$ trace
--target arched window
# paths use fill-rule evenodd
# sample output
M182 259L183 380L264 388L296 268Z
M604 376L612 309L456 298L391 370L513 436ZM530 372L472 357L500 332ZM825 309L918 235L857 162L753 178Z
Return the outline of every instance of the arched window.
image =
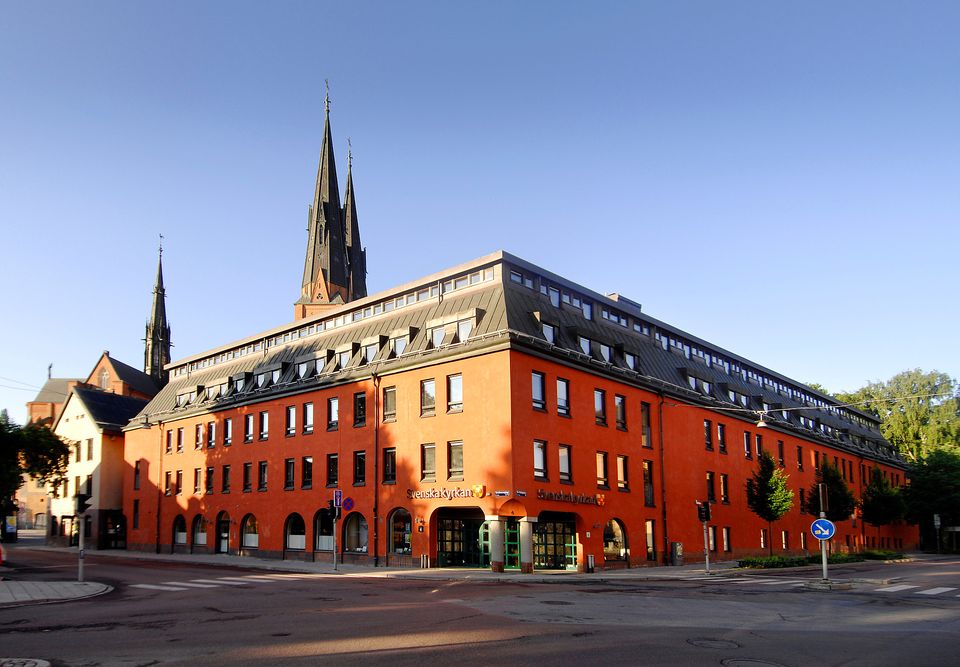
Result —
M199 546L205 546L207 543L206 521L202 515L197 515L192 522L192 534L193 544Z
M412 523L410 513L404 509L397 509L392 514L389 522L390 538L389 547L392 553L401 554L411 554L411 529Z
M286 549L293 550L305 550L305 523L303 519L300 515L295 513L289 516L286 523L285 538L285 543Z
M241 534L241 543L242 547L250 549L257 549L259 545L259 529L257 520L255 516L251 514L246 516L242 523Z
M173 522L173 543L176 545L185 545L187 542L187 530L185 520L182 515L177 515Z
M317 511L314 520L315 550L320 551L333 551L334 534L333 531L333 521L332 516L326 508Z
M344 551L349 552L365 553L369 550L367 544L368 538L368 527L365 519L360 513L354 513L348 516L344 524Z
M627 558L627 549L626 534L620 521L616 519L612 519L605 525L603 534L604 554L605 560L623 560Z
M99 376L99 385L101 389L105 390L109 389L109 385L110 379L109 372L103 368Z

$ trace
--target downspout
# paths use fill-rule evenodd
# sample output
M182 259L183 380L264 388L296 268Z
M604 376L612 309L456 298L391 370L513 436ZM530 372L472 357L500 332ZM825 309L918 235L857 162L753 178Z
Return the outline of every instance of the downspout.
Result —
M663 561L665 565L670 565L670 543L668 533L666 492L665 483L666 479L665 472L664 433L663 418L664 395L662 390L658 391L659 397L658 414L659 453L660 457L659 465L660 471L661 503L661 508L663 528L664 549Z
M372 372L371 375L373 380L374 392L373 410L374 432L374 451L373 455L374 469L373 481L374 487L373 518L373 537L374 559L374 567L377 567L379 563L379 552L378 548L379 544L379 518L378 514L379 500L379 445L379 383L380 379L376 372Z

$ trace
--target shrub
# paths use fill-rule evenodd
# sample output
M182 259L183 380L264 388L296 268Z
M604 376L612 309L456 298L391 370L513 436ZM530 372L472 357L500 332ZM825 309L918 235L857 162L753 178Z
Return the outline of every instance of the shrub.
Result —
M882 550L872 550L859 553L866 560L895 560L904 558L904 554L897 552Z
M738 563L740 567L764 569L794 567L802 566L808 564L807 558L796 556L792 557L782 556L768 556L766 557L751 557L739 559Z

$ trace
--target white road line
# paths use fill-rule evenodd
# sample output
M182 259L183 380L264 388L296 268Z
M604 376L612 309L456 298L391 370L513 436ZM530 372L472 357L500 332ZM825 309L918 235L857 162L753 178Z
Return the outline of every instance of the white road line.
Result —
M151 590L168 591L184 591L189 590L189 588L177 586L162 585L142 584L134 584L129 587L147 589Z
M792 585L805 583L798 580L790 580L786 581L780 580L773 580L771 581L767 581L757 582L761 585Z
M796 587L805 585L805 582L796 582L798 583L792 583L788 585L791 587Z
M956 590L956 587L937 587L921 591L915 591L914 594L925 595L936 595L947 592L951 591Z
M915 588L918 588L918 586L912 585L895 585L886 587L883 588L875 589L875 592L897 592Z
M256 583L257 580L252 579L245 577L219 577L218 580L226 582L235 582L241 584L251 584Z
M267 575L246 575L241 579L256 581L270 582L274 582L278 581L277 579Z
M757 584L768 583L768 580L761 580L749 578L739 579L729 581L728 583L735 584Z
M192 588L213 588L218 587L218 584L214 584L191 582L180 582L173 581L169 582L164 582L165 585L180 586L184 586Z
M218 585L222 585L241 586L251 582L228 581L226 580L202 579L195 579L191 581L201 583L205 583Z
M691 579L692 580L706 581L715 582L724 582L737 581L737 578L721 577L701 577L703 578Z

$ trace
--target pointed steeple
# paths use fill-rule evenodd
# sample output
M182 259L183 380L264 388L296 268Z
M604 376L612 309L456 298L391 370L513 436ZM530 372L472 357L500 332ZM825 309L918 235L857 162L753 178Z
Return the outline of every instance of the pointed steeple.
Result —
M158 265L151 312L150 317L146 325L144 373L152 377L160 388L168 382L168 374L164 368L171 360L170 326L167 321L165 306L165 292L163 283L162 264L162 234L158 255Z
M346 243L343 216L340 201L330 121L330 101L328 89L325 101L325 124L314 197L308 213L308 238L300 299L296 303L295 316L299 319L307 316L326 306L350 301L349 261Z
M358 218L356 209L355 194L352 177L352 146L348 152L348 170L346 187L344 199L344 223L346 234L346 245L349 264L350 294L350 300L360 299L367 296L365 252L361 245Z

